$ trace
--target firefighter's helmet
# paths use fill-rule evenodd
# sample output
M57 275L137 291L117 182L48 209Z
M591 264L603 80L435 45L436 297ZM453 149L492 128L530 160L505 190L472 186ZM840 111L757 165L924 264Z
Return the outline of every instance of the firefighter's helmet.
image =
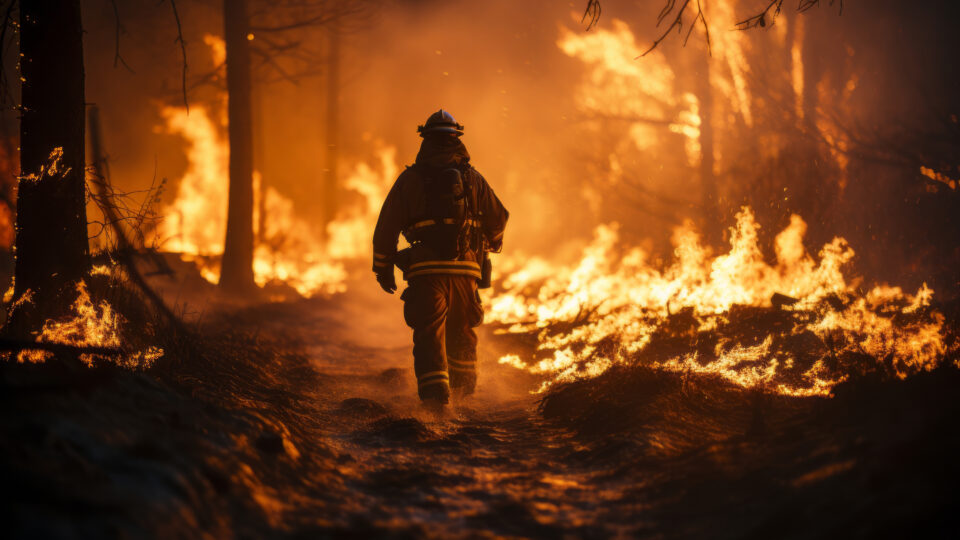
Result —
M459 136L463 135L464 126L458 123L450 113L441 109L429 116L424 125L418 126L417 131L422 137L429 133L450 133Z

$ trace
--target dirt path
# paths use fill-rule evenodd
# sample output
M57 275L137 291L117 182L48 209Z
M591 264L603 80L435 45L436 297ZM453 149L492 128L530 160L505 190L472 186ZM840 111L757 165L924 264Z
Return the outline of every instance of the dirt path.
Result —
M705 538L842 537L957 530L954 492L960 436L954 426L960 406L954 397L960 371L950 368L900 381L866 381L846 386L834 400L790 399L748 391L717 379L691 377L628 366L562 389L539 411L533 377L496 363L498 337L481 336L479 395L457 406L451 416L439 420L418 407L410 354L410 330L403 325L399 299L382 294L371 281L351 284L350 292L332 298L229 308L207 318L202 339L170 357L179 361L152 373L88 370L52 385L37 386L51 374L45 366L21 366L1 373L22 378L24 369L41 378L5 387L0 401L0 520L10 524L11 538L176 537L180 538L661 537Z
M622 388L598 401L591 393L619 385L583 383L555 401L561 422L550 422L538 408L535 378L496 363L498 339L490 335L481 336L479 394L455 407L451 417L439 420L418 407L410 354L410 330L402 323L401 302L361 283L349 293L327 301L278 306L276 313L260 316L260 331L276 349L304 355L323 383L302 387L317 427L311 436L323 441L330 453L334 478L321 501L305 497L297 512L310 532L327 534L331 523L371 536L653 537L771 537L792 531L802 537L887 530L902 516L944 511L942 479L934 464L951 460L939 440L951 418L942 402L955 372L915 378L906 385L855 385L839 400L798 399L757 394L715 379L689 378L667 373L624 371ZM887 524L872 517L880 509L895 508ZM854 500L859 502L843 514L830 509ZM925 488L903 490L925 477ZM898 466L907 454L912 467ZM930 521L932 531L943 525Z
M588 536L611 532L598 511L605 499L614 496L614 482L599 480L597 470L569 464L579 448L567 433L544 422L538 413L533 380L511 368L497 365L492 340L486 339L479 353L479 394L455 405L447 417L440 419L420 408L417 398L410 354L410 331L403 323L399 299L361 289L327 303L302 303L296 310L282 310L263 318L259 331L278 347L304 351L323 380L322 388L304 389L322 422L322 436L338 459L337 471L350 506L357 514L351 522L368 530L450 535L489 534L528 536L554 536L566 531Z

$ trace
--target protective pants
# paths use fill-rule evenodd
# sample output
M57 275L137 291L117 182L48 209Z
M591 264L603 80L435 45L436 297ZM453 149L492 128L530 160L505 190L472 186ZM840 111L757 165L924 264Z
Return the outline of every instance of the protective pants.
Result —
M446 403L449 399L451 388L457 389L464 394L473 393L476 385L476 356L477 336L474 329L483 322L483 309L478 295L476 277L448 274L433 274L414 277L403 294L405 322L413 329L413 350L415 371L418 383L418 392L421 400L436 399Z

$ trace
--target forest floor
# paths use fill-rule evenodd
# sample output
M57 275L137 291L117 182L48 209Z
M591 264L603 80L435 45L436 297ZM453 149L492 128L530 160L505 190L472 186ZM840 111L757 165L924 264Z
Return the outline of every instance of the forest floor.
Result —
M693 537L955 536L960 530L960 503L954 496L958 474L959 371L949 367L901 381L862 380L840 386L834 399L786 398L747 391L719 381L637 369L611 372L596 383L569 386L544 402L530 392L538 383L532 376L496 363L497 336L481 336L479 393L440 419L422 410L416 399L408 330L403 324L399 299L382 294L370 279L333 298L224 307L204 313L198 357L171 369L138 373L110 369L51 384L7 383L0 401L0 503L6 538L181 537L185 538L462 537ZM616 383L619 393L597 400L596 391Z

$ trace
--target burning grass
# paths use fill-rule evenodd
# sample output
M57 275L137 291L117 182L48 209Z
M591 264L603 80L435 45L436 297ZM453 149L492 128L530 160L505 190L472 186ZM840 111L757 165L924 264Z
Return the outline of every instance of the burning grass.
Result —
M864 292L858 279L849 278L846 273L855 251L840 237L821 248L818 261L808 255L802 242L806 226L798 216L775 238L776 264L767 263L759 246L759 226L748 208L742 209L729 233L729 252L715 255L702 245L690 224L674 232L675 260L664 268L654 265L644 250L619 245L616 225L599 227L594 240L574 265L562 266L534 260L508 271L490 300L490 318L499 325L501 334L536 336L535 351L524 359L515 353L502 356L500 362L546 376L541 392L554 384L595 377L616 365L643 365L660 370L718 376L744 388L762 387L770 391L793 396L829 395L833 386L853 374L880 369L898 378L935 368L950 350L944 339L944 316L930 305L934 292L924 285L913 295L897 287L877 286Z
M177 344L183 332L150 307L130 281L121 266L93 266L86 279L76 282L74 298L67 315L46 320L34 338L37 343L75 347L78 352L88 348L99 352L79 352L75 356L84 366L113 365L133 370L149 369L164 356L166 348L181 349ZM55 353L45 349L23 349L16 355L18 363L42 363L52 359ZM33 301L26 294L24 302Z
M122 285L106 288L108 281L123 280L121 274L88 278L89 296L113 306L113 314L123 313L122 340L133 339L132 327L155 338L166 354L149 370L83 370L60 382L51 375L54 365L10 365L11 371L44 370L42 381L8 372L5 414L0 416L0 470L7 481L2 494L12 537L55 537L67 530L83 530L95 538L119 531L151 531L151 535L228 537L246 533L258 537L276 536L284 525L276 517L288 504L281 493L308 493L316 485L327 491L334 470L324 438L311 430L317 414L312 401L302 393L319 385L305 355L281 355L259 337L248 319L244 328L215 319L196 332L177 334L145 306L137 293Z

